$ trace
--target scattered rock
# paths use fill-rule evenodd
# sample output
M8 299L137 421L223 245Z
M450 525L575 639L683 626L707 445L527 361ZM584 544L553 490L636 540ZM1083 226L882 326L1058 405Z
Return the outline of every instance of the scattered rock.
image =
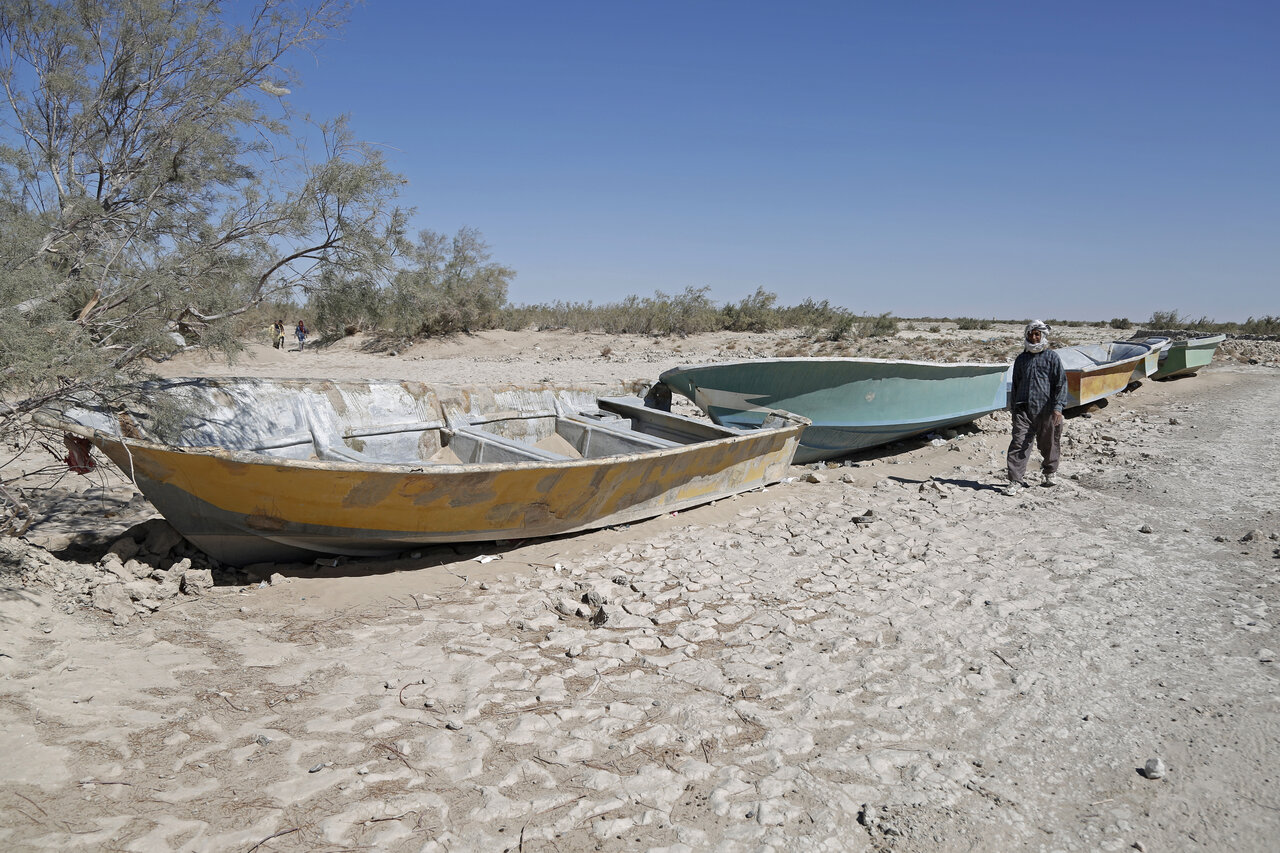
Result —
M158 556L167 554L183 540L182 536L162 518L156 518L143 523L147 529L146 538L139 550Z
M801 477L802 481L810 483L821 483L826 481L824 475L816 471L810 471Z
M136 556L140 548L140 544L131 537L126 536L119 539L110 546L109 553L119 557L121 561L128 560Z
M862 515L853 517L852 521L856 524L870 524L875 521L875 515L873 509L867 509Z
M1139 532L1145 534L1150 534L1154 532L1153 528L1148 524L1144 524L1139 528Z
M92 604L97 609L117 615L131 613L133 609L132 601L125 588L124 583L104 583L94 589L92 595Z
M1258 660L1265 663L1275 661L1275 652L1268 648L1261 648L1258 653Z
M209 569L188 569L182 572L180 586L182 592L189 595L200 595L207 591L212 590L214 585L212 573Z
M1244 535L1241 540L1243 542L1250 542L1262 539L1265 534L1260 529L1256 529L1251 530Z
M1143 774L1145 778L1152 780L1157 780L1162 778L1166 775L1167 769L1164 761L1156 756L1147 760L1143 769Z

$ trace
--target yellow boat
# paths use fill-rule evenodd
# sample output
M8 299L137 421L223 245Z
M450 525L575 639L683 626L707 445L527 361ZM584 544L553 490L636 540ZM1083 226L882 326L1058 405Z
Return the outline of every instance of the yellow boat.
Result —
M1113 342L1101 344L1061 347L1057 349L1066 373L1068 396L1067 408L1082 406L1122 391L1134 380L1135 371L1145 371L1146 359L1153 349L1153 345L1136 342Z
M426 544L549 536L627 523L700 504L780 481L786 474L807 419L779 412L754 429L734 429L648 408L635 396L643 383L612 386L458 386L409 382L241 379L179 379L147 384L138 398L148 403L126 409L84 403L38 414L37 419L99 449L131 479L174 528L216 560L230 564L314 558L317 554L383 555Z

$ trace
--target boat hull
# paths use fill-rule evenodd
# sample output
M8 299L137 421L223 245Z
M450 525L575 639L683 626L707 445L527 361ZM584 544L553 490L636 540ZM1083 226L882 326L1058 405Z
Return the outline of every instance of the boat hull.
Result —
M1159 380L1194 374L1211 363L1217 348L1225 339L1225 335L1221 334L1173 342L1161 355L1159 366L1152 377Z
M963 363L956 364L851 358L787 358L730 362L674 369L661 374L660 381L690 399L715 422L732 426L757 425L769 411L779 410L796 413L812 421L801 437L795 461L801 463L834 458L952 426L964 424L1007 406L1008 365Z
M109 434L102 430L66 422L58 424L66 431L87 437L131 479L173 527L209 555L228 564L313 558L318 554L365 556L393 554L418 545L552 536L631 522L687 508L782 480L788 470L805 421L794 417L782 425L735 435L721 430L707 440L646 451L589 458L495 464L369 464L275 457L251 450L210 447L176 447ZM348 409L368 402L333 386L322 389Z

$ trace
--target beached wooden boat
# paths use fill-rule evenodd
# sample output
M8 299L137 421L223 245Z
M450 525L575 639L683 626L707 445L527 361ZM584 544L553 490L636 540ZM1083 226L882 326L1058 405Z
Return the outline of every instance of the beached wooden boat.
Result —
M1063 347L1054 350L1059 354L1066 372L1069 399L1066 408L1083 406L1124 390L1132 381L1136 370L1145 370L1144 362L1153 347L1145 343L1131 342L1112 342L1100 344Z
M1158 367L1152 377L1156 379L1165 379L1178 376L1194 374L1211 363L1217 347L1226 339L1224 333L1171 342L1161 353Z
M124 410L83 405L40 413L40 422L91 442L111 459L180 533L215 559L232 564L307 558L320 554L381 555L424 544L548 536L626 523L701 504L781 480L787 474L805 419L781 413L746 431L646 408L639 398L619 395L644 389L645 383L602 387L524 386L480 387L395 382L241 379L182 379L149 384L140 398L152 402Z
M956 363L858 358L778 358L736 361L678 368L662 373L660 383L689 398L717 423L742 427L758 424L771 410L786 410L813 421L803 434L796 459L797 463L828 459L967 422L1007 406L1008 364Z

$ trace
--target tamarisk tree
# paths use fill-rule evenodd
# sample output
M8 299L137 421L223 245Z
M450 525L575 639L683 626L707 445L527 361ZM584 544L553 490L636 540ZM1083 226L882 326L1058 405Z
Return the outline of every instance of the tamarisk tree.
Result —
M330 0L222 4L213 0L3 0L0 6L0 434L10 445L28 427L22 415L63 395L116 389L144 374L148 359L162 359L180 346L196 344L235 354L237 317L261 302L336 278L388 276L405 228L406 214L394 205L401 178L390 170L376 149L356 141L343 118L320 124L292 115L286 100L297 77L288 64L293 55L314 45L344 24L348 5Z

